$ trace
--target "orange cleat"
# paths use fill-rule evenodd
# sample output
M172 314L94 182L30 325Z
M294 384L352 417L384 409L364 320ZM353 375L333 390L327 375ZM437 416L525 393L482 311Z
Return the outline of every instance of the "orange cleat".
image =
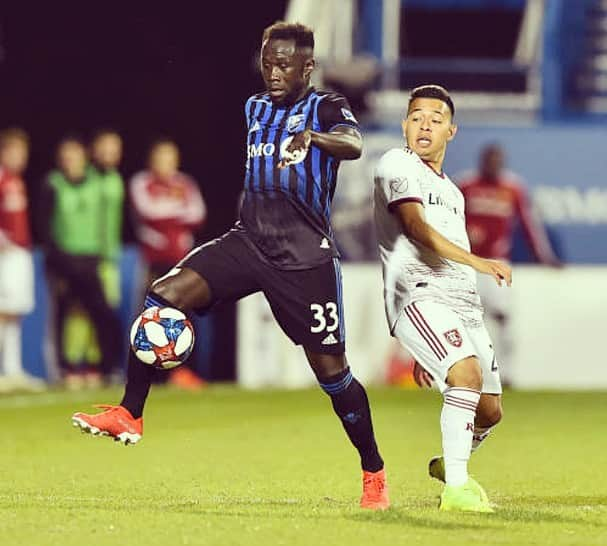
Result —
M207 383L197 375L193 371L186 367L181 366L170 372L168 383L183 390L194 391L199 391L206 387Z
M135 419L127 409L121 406L103 405L98 405L94 407L105 409L105 411L94 415L78 412L72 416L72 422L74 426L80 428L82 432L91 434L95 436L108 436L114 439L115 441L124 443L125 445L137 443L141 439L143 432L143 418Z
M363 493L360 502L361 508L376 510L386 510L390 505L385 470L382 469L376 472L363 471Z

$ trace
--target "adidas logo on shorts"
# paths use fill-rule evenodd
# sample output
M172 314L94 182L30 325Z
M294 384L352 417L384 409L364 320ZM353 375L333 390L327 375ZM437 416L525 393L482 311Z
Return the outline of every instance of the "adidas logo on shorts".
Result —
M332 333L331 333L323 339L321 343L321 344L325 345L336 344L338 343L338 341Z

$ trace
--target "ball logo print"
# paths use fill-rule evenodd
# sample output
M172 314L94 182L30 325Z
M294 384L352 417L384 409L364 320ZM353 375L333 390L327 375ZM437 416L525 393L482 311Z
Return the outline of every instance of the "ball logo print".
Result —
M192 352L194 344L194 332L192 324L182 312L176 309L168 307L163 308L153 307L147 309L136 319L131 328L130 337L131 348L139 360L146 364L162 369L170 369L182 364Z

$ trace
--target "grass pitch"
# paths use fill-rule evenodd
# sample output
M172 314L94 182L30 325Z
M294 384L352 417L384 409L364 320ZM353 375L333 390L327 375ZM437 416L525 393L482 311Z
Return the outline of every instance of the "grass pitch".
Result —
M438 513L437 502L440 486L425 475L428 457L441 451L438 424L440 397L435 393L386 389L370 391L378 440L387 466L393 507L385 513L370 513L359 510L360 473L356 456L332 412L327 397L320 391L246 393L231 387L215 387L197 395L155 388L147 407L143 442L126 448L107 439L82 435L70 425L71 412L88 409L91 403L116 401L120 394L117 390L89 393L6 396L0 399L0 545L88 545L295 545L334 546L513 544L584 545L607 544L607 393L506 393L504 422L472 460L470 469L499 506L495 515L458 515Z

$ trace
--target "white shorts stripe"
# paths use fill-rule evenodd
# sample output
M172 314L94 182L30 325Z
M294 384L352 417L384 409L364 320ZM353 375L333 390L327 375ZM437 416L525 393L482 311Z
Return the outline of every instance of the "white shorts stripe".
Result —
M410 321L417 330L420 335L425 341L436 357L440 360L443 358L431 341L427 336L425 332L418 324L416 320L412 315L410 310L406 306L404 310Z
M447 354L447 351L443 345L440 339L433 330L430 326L421 312L418 308L417 304L415 302L410 305L414 310L416 315L420 318L423 324L428 332L438 345L442 353Z
M407 316L411 322L439 360L444 359L447 353L441 345L433 337L429 331L425 328L423 323L414 312L414 308L410 305L404 309Z

